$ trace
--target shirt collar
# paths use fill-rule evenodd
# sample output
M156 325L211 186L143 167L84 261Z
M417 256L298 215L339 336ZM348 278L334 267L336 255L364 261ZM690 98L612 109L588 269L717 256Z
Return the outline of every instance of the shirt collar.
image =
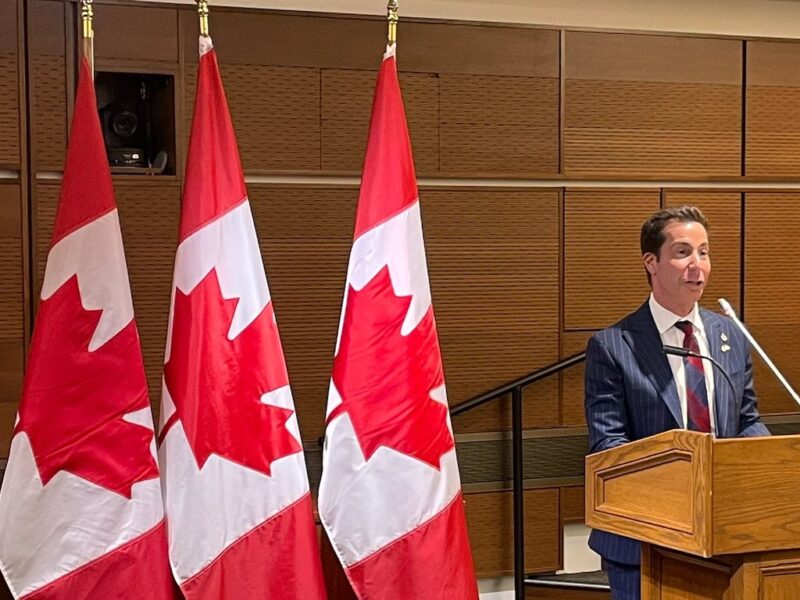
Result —
M704 326L699 311L697 303L696 302L690 313L684 317L679 316L665 308L657 302L651 292L649 300L649 307L657 328L659 335L662 335L679 321L688 321L692 323L695 329L705 334Z

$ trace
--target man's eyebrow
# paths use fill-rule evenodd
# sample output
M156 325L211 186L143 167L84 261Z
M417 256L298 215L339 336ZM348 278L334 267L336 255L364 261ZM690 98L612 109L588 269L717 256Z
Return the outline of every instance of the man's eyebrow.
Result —
M680 246L685 246L692 247L692 244L689 242L681 240L676 240L671 243L671 247ZM701 243L698 247L700 248L705 247L707 247L711 244L707 241Z

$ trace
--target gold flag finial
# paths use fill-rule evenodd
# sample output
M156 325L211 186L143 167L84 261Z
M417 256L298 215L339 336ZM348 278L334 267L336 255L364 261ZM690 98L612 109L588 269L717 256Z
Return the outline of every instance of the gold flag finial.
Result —
M93 38L93 11L92 0L81 0L81 11L83 38Z
M196 0L198 7L198 11L200 23L200 35L204 37L209 37L209 31L208 14L209 16L208 0Z
M387 7L388 33L388 45L391 46L396 44L397 34L398 12L398 0L389 0Z
M94 68L93 43L94 34L93 27L93 9L92 0L81 0L82 42L82 54L86 57L93 72Z

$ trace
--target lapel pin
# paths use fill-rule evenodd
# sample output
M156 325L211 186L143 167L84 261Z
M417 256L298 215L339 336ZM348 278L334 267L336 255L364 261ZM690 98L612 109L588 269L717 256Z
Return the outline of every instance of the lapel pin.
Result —
M727 344L723 344L721 347L721 351L723 352L727 352L729 351L731 347Z
M727 342L728 341L728 337L724 332L722 333L721 334L721 339L723 342Z

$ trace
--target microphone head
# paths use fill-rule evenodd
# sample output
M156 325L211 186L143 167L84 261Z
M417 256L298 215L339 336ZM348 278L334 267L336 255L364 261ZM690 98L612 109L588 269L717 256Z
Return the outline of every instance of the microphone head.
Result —
M723 298L718 298L718 302L722 309L729 317L734 318L736 317L736 314L729 302Z

